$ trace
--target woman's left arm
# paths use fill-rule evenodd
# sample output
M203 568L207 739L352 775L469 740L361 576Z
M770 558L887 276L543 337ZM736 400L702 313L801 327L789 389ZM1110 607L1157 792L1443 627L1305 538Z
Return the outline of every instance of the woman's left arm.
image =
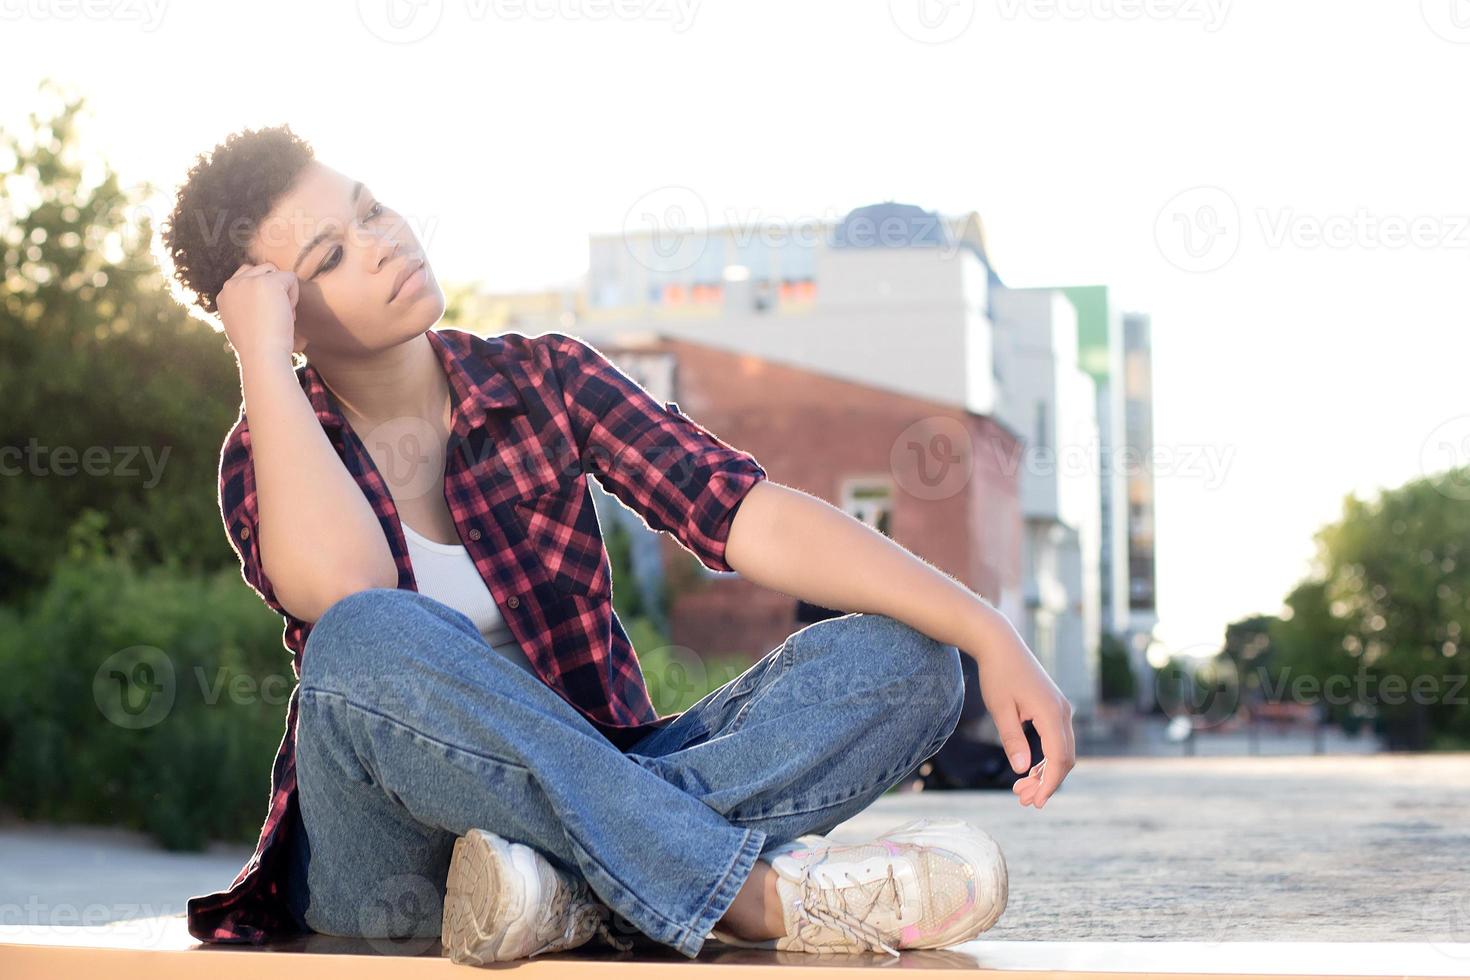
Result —
M1011 623L989 602L891 539L821 499L770 480L762 480L748 491L734 516L724 554L734 571L756 584L833 609L885 614L944 644L953 645L975 658L980 668L982 698L995 721L1005 751L1017 773L1027 772L1031 751L1021 724L1030 719L1040 736L1046 764L1013 786L1023 805L1043 806L1075 765L1072 707L1037 661Z

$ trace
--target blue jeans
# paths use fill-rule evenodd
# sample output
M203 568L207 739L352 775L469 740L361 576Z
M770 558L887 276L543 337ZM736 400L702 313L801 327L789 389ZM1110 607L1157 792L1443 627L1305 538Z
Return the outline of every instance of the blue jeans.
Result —
M411 589L368 589L340 599L313 626L303 655L296 753L301 827L294 833L286 900L302 928L335 936L438 938L449 861L456 838L477 827L539 850L554 866L584 879L598 898L639 933L694 958L765 850L805 834L826 832L858 813L940 748L958 724L964 691L959 652L884 614L854 613L804 626L740 675L622 752L540 678L492 650L466 615Z

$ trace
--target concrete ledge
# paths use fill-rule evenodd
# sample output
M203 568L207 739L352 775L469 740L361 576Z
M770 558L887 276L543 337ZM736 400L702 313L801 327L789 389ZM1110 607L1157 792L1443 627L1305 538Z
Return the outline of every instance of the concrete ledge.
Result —
M1229 977L1470 977L1470 943L1152 942L1031 942L979 940L945 950L905 952L898 961L880 954L820 955L775 953L730 947L711 940L694 962L653 942L622 954L603 945L489 968L523 970L528 978L597 978L601 980L656 980L694 973L703 978L775 976L813 978L855 977L878 969L917 969L976 978L1028 974L1064 980L1142 975L1149 978ZM477 968L456 965L441 956L437 940L376 941L312 935L262 947L197 943L187 932L183 915L123 921L93 928L0 926L0 976L8 980L61 980L72 977L114 980L255 980L262 979L363 980L456 976Z

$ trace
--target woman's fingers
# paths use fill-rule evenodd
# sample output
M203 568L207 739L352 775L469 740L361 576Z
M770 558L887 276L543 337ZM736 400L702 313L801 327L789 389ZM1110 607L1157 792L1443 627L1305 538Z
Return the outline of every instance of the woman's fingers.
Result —
M1036 806L1042 809L1073 767L1075 753L1069 704L1064 700L1056 705L1050 705L1032 721L1041 739L1044 758L1041 768Z
M1030 747L1023 730L1021 717L1014 703L1006 703L992 708L992 715L1002 747L1012 765L1013 770L1018 773L1024 772L1031 763Z
M245 278L277 271L276 266L272 263L262 263L254 264L246 262L240 265L230 278Z

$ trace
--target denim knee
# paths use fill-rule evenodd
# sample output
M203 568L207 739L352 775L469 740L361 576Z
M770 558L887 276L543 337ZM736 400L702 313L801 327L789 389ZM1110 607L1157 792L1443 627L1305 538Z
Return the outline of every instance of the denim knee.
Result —
M920 683L930 689L922 693L938 695L930 698L930 703L952 707L956 715L963 700L964 680L958 647L943 643L888 615L876 613L863 613L855 617L857 627L864 632L868 650L875 656L887 659L897 671L914 675Z
M303 651L301 671L301 683L319 684L338 672L337 653L347 653L347 663L362 671L367 654L378 645L374 641L382 637L384 621L399 621L412 613L421 595L410 590L391 588L372 588L351 593L331 604L311 627Z
M929 720L940 722L931 743L932 752L945 742L958 725L965 703L965 677L960 658L965 655L955 645L942 643L899 621L892 620L894 629L902 640L894 645L906 659L906 668L915 704Z
M945 717L945 723L942 729L943 740L947 740L957 727L964 710L965 700L965 686L966 682L960 659L963 655L956 646L948 645L947 650L946 665L940 669L939 680L952 694L952 702Z
M892 678L905 703L929 719L941 718L948 723L947 733L957 725L963 707L965 684L958 647L938 641L896 618L881 613L853 613L809 625L794 636L801 650L811 646L828 647L839 656L846 652L863 658L871 672Z
M960 659L964 655L953 644L944 644L926 637L926 643L920 646L924 651L920 658L920 684L932 688L933 693L930 702L935 705L936 713L943 712L945 737L952 732L957 725L964 707L965 679Z

